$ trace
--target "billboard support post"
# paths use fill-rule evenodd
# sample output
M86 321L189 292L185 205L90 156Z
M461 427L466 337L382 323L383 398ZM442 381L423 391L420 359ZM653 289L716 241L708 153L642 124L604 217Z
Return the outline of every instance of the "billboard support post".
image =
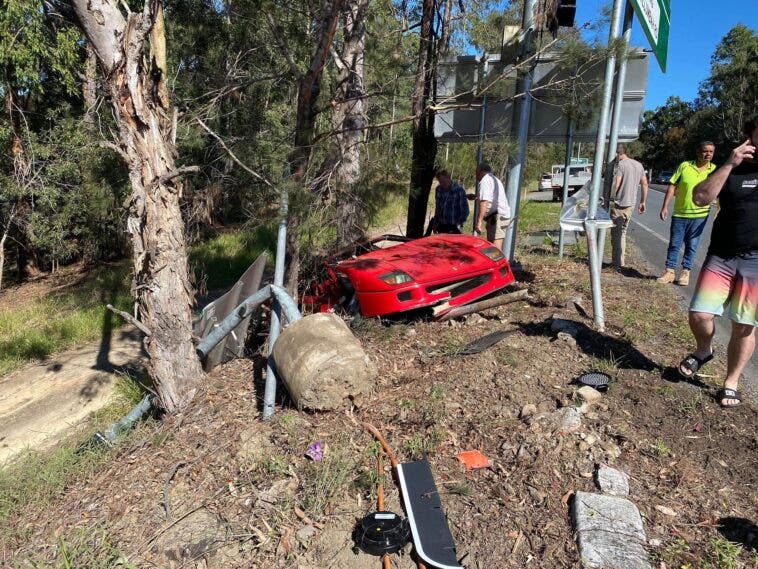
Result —
M568 196L568 189L570 173L570 166L572 161L573 139L573 121L571 117L569 117L566 138L566 147L564 171L564 179L563 183L561 204L565 203ZM564 250L564 230L561 226L559 236L559 258L563 258Z
M603 332L605 328L604 312L600 280L600 255L597 245L597 211L598 201L600 197L601 169L593 166L593 175L585 225L587 238L593 306L594 322L598 331ZM595 156L593 164L598 165L603 164L605 148L605 138L608 125L608 116L610 108L616 58L611 48L606 63L603 96L595 147ZM626 0L614 0L608 45L610 49L618 37L621 17L621 4Z
M484 161L484 151L483 147L486 128L485 130L487 105L486 84L485 86L485 94L483 95L480 110L480 115L477 153L476 160L477 166ZM479 210L479 182L477 181L475 187L475 196L473 212L472 227L472 234L476 235L476 231L473 229L478 218ZM482 75L478 82L480 86L487 79L489 68L489 60L485 51L483 58Z
M529 129L529 122L531 107L531 91L533 79L533 64L529 63L529 67L526 71L520 84L523 92L523 99L520 110L518 125L518 151L517 158L508 174L506 194L507 202L511 209L512 221L507 229L503 247L503 251L510 263L514 262L516 235L519 216L521 192L520 188L523 177L523 167L525 160ZM525 47L521 54L521 62L533 53L533 36L535 0L525 0L522 25L524 37Z

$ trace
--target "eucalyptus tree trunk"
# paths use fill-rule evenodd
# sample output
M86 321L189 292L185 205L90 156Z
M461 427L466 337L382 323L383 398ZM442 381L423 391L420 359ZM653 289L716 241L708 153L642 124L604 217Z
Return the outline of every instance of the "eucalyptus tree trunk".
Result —
M339 70L339 79L334 98L332 120L332 129L335 134L335 140L330 149L326 174L331 174L334 178L336 210L337 246L343 248L351 245L365 235L361 223L363 210L359 187L361 176L360 151L365 121L363 100L365 95L363 81L364 77L365 23L369 0L349 0L344 8L343 19L343 29L344 41L341 54L337 62Z
M7 220L0 236L0 290L2 290L3 278L5 263L5 245L12 226L14 221L15 211L15 206L11 206L9 211Z
M172 116L166 84L166 56L162 6L159 0L146 0L142 12L132 12L117 0L74 0L74 6L88 40L92 43L103 70L104 84L109 93L119 129L119 136L114 147L127 163L132 190L127 228L131 241L134 273L133 290L139 319L151 331L144 341L149 357L148 371L164 408L171 412L183 407L194 395L202 376L202 370L192 342L191 303L194 295L189 282L184 227L179 205L182 188L178 177L187 170L176 168Z
M298 95L294 141L294 148L289 158L294 181L304 186L308 177L308 169L312 152L316 120L319 112L316 105L321 89L323 72L336 31L340 13L345 0L326 0L323 4L314 36L316 40L311 53L311 58L307 72L302 75L295 65L291 63L292 70L298 78ZM295 297L300 267L300 234L301 214L296 207L291 209L288 221L287 244L287 262L286 279L288 289Z
M435 75L433 22L435 15L435 0L423 0L423 9L420 32L418 62L412 104L413 121L412 126L412 157L408 212L406 232L408 237L418 238L423 236L428 200L434 176L434 170L437 151L437 143L434 133L434 113L426 107L432 93Z

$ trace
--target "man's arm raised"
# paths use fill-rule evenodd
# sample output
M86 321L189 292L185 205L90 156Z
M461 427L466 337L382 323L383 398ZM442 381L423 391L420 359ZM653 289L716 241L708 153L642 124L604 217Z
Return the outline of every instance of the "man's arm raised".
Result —
M718 195L725 184L727 179L733 168L739 166L743 160L753 158L757 147L752 145L749 139L732 151L727 162L715 171L707 178L696 186L693 191L693 202L699 206L704 206L712 202Z

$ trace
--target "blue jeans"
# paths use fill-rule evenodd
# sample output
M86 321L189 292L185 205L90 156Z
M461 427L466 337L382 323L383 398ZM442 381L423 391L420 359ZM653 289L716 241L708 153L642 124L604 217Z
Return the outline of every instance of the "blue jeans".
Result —
M699 241L707 221L708 217L692 218L687 218L672 216L671 221L670 237L667 255L666 268L671 269L676 269L679 256L683 243L684 245L684 256L682 260L682 267L688 270L692 269Z

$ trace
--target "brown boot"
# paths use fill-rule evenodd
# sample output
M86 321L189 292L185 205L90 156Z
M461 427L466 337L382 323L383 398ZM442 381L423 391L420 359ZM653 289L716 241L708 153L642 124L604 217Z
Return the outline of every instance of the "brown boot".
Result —
M690 276L690 270L684 269L683 269L680 274L679 278L675 281L675 284L682 286L686 286L689 284Z
M667 284L674 282L676 278L675 270L668 268L666 268L664 273L657 279L657 282Z

